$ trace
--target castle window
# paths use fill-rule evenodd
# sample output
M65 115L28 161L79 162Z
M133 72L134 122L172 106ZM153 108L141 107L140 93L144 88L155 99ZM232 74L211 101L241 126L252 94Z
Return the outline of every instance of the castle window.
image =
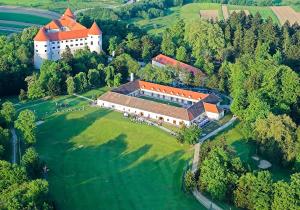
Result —
M38 50L35 51L38 52Z
M84 39L87 40L87 38Z
M78 46L78 44L75 45Z
M52 49L55 49L55 47L52 47Z
M83 43L80 43L80 45L83 45Z
M81 42L83 39L80 39Z
M65 41L68 42L68 40Z
M47 52L47 50L44 51Z
M91 45L93 45L93 41L91 41Z
M73 47L73 44L69 45L72 47Z
M78 39L75 40L78 41Z
M70 41L73 42L73 40Z
M47 47L47 45L44 45L44 47Z
M60 46L57 46L57 48L60 48Z

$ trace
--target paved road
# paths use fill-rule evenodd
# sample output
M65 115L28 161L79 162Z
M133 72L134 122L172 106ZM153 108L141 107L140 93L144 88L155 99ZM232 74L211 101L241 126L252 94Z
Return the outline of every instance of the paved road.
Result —
M81 95L79 95L75 93L73 95L77 97L82 98L91 102L95 102L95 100L89 98Z
M0 12L7 13L16 13L27 14L39 16L51 19L56 19L60 17L61 15L55 12L47 10L34 8L23 7L15 6L0 6Z
M15 164L17 163L17 138L16 131L13 127L12 129L10 129L12 136L11 140L12 142L12 163Z

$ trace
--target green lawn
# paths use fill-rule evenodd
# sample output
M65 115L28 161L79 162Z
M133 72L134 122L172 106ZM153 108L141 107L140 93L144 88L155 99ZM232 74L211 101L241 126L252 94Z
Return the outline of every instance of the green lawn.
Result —
M50 20L50 19L43 17L32 15L26 14L14 13L10 13L0 12L0 20L16 21L30 23L39 24L43 25L51 21Z
M156 102L169 105L177 107L181 107L183 106L178 103L172 102L166 100L155 98L150 97L146 96L139 96L139 98L140 98Z
M192 156L193 151L190 146L180 144L172 137L155 127L132 123L120 113L98 108L89 108L83 111L68 113L55 114L44 123L38 127L37 148L42 160L46 161L50 170L48 178L50 186L50 193L56 204L58 209L179 209L204 209L193 197L184 193L181 188L181 181L183 170Z
M277 17L273 11L268 7L249 6L232 5L228 5L228 10L247 10L253 15L254 15L258 12L259 12L263 19L267 19L267 18L271 17L274 22L279 24L279 21Z
M72 96L62 96L49 100L38 100L21 103L15 98L11 98L18 110L29 109L34 110L39 119L45 119L45 122L37 127L37 142L36 147L42 160L45 161L50 170L47 178L49 182L51 199L55 200L55 204L58 209L177 209L205 209L189 194L184 193L181 186L183 172L193 155L193 148L187 145L180 145L175 138L155 127L133 123L120 113L96 107L89 107L88 102L83 99ZM107 91L107 88L101 88L82 94L87 97L93 98ZM69 104L70 111L64 111L56 112L56 103L62 103Z
M118 0L80 0L64 1L58 0L60 1L46 0L19 0L15 1L11 0L0 0L0 5L12 5L28 7L40 8L59 12L63 12L68 6L72 8L71 9L75 10L80 9L89 8L97 6L109 7L113 7L119 5Z

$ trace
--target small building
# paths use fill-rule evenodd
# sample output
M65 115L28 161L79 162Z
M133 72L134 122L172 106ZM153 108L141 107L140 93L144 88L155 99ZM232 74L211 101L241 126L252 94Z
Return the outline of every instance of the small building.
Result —
M77 49L82 49L88 47L91 52L101 53L102 49L102 33L95 21L89 29L77 22L75 16L69 8L65 12L60 19L53 20L48 24L40 28L39 32L37 34L34 39L34 65L38 70L41 66L44 60L53 60L55 61L61 59L61 55L68 46L73 54Z
M108 108L127 113L161 121L178 126L184 124L188 126L197 121L204 118L208 118L214 120L220 120L224 115L224 111L219 106L220 101L218 97L212 94L207 94L185 90L168 86L148 82L139 80L134 80L136 81L129 82L104 94L97 99L97 105ZM160 103L159 101L163 101L165 103ZM179 106L171 105L175 104Z
M199 69L190 65L184 63L176 60L170 57L166 56L162 54L160 54L158 55L152 59L152 66L161 67L165 67L169 66L175 68L176 68L187 71L195 76L196 74L200 74L200 75L203 79L203 81L206 77L205 73L204 73Z

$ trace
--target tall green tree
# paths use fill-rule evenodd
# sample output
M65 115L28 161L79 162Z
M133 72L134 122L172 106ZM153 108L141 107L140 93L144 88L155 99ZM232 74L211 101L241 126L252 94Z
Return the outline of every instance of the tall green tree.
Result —
M2 104L2 108L0 112L1 115L0 116L4 118L4 122L5 121L7 125L11 125L15 119L16 113L16 111L14 107L13 103L12 103L8 101Z
M36 137L35 130L36 126L35 122L36 120L35 115L32 111L28 110L24 110L20 112L16 121L15 122L15 126L21 134L24 141L28 144L34 144L36 141Z

